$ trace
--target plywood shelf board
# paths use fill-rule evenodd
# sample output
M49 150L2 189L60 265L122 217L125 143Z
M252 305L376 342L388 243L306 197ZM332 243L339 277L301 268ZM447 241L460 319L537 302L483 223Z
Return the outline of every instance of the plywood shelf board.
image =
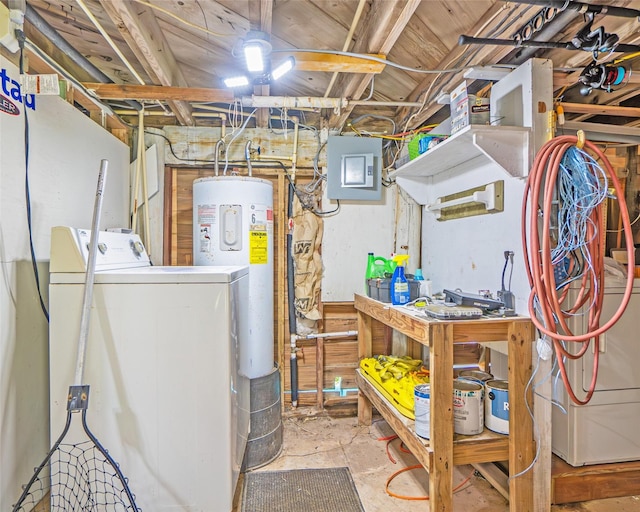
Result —
M463 171L476 168L489 163L497 164L508 176L521 177L527 176L532 156L529 143L530 129L519 127L479 125L469 125L436 146L412 160L390 174L390 178L395 179L399 186L405 190L418 204L425 205L435 200L429 193L432 177L446 171Z
M491 462L504 460L508 458L508 436L495 433L485 428L481 434L470 436L454 434L454 465L469 464L473 462ZM357 369L356 376L356 382L361 391L367 396L377 410L391 423L394 430L409 447L414 446L418 452L430 448L430 441L419 436L415 432L415 421L404 416L388 402L386 398ZM415 456L419 457L417 453L412 450ZM401 436L399 429L403 431Z

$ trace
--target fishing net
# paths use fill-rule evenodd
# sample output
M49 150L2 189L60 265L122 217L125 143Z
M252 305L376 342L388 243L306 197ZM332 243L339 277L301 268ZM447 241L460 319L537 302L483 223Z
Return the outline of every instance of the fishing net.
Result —
M88 428L86 421L86 409L81 409L82 427L85 439L72 443L64 442L72 422L73 410L68 411L66 423L61 435L25 487L20 498L13 508L13 512L49 511L54 512L87 511L112 512L138 512L134 497L130 490L128 483L118 465ZM78 435L72 436L78 441Z

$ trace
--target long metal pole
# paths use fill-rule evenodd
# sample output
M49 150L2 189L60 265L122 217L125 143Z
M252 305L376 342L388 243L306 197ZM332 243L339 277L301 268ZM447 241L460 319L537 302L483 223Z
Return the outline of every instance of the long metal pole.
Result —
M569 42L532 41L517 41L509 39L479 38L464 35L460 35L458 45L475 44L505 46L511 46L515 48L524 47L538 48L576 50L587 51L582 48L578 48ZM614 52L636 53L640 51L640 45L619 44L615 47Z
M96 255L98 246L99 230L104 188L108 165L108 161L103 159L100 166L94 208L89 247L82 307L80 326L76 368L74 385L79 387L82 383L85 364L86 349L89 330L90 313L92 302Z
M605 5L596 5L573 1L567 2L564 0L511 0L517 3L531 5L537 5L557 8L560 10L574 10L583 13L588 13L608 15L619 17L633 18L640 17L640 10L630 8Z

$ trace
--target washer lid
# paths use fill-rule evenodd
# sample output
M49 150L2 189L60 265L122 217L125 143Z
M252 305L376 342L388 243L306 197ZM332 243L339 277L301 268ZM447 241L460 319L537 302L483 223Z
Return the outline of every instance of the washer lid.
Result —
M229 283L249 274L249 266L153 266L149 267L96 271L95 284L156 284L167 283L175 284L210 283ZM85 273L50 273L50 284L85 284Z

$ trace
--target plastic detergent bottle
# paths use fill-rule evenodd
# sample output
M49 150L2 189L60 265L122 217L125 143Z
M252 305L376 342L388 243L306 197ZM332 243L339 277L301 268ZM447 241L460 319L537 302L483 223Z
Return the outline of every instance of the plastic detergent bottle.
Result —
M415 270L414 276L414 280L418 283L419 287L419 291L418 293L420 297L424 296L423 292L424 278L422 271L419 267L418 269Z
M391 295L391 302L395 305L402 305L408 303L410 299L409 284L407 279L405 276L405 265L410 255L406 255L398 254L393 256L393 259L397 264L392 277L390 285Z
M414 277L414 281L418 281L419 287L419 296L426 297L431 295L431 281L425 279L422 271L419 267L415 272Z
M368 294L369 289L368 282L369 279L381 278L385 278L385 273L389 265L389 261L381 256L376 256L371 252L368 253L366 272L365 277L365 292Z
M373 252L369 252L367 258L367 263L365 277L365 293L369 296L369 289L368 280L374 278L376 271L377 271L375 263L375 257Z

